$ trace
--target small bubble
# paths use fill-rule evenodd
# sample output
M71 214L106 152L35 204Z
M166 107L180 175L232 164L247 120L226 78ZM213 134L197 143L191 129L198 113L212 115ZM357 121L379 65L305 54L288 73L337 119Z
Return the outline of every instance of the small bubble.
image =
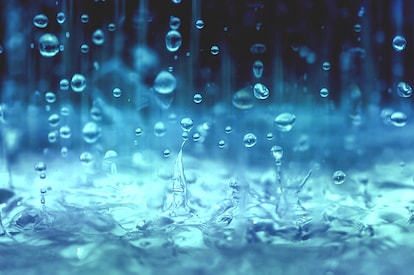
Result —
M201 19L197 19L199 20L196 20L195 24L196 28L200 30L204 28L204 21Z
M245 147L249 148L254 146L255 145L257 141L257 137L252 133L248 133L244 136L243 140L243 144L244 142Z
M325 98L329 96L329 90L326 88L321 88L320 92L320 96L323 98Z
M51 131L53 132L49 132L48 135L48 139L49 143L55 143L57 141L57 137L58 135L57 131Z
M273 137L273 133L269 133L271 132L267 133L266 138L266 139L270 141L271 140L272 140L274 136Z
M264 100L268 98L270 93L269 92L268 88L263 84L261 83L256 83L253 88L253 90L255 98L262 100Z
M181 19L178 17L174 16L170 16L170 20L169 24L171 29L173 30L177 30L180 27L181 23Z
M232 105L238 109L243 110L251 109L254 105L253 101L254 99L251 93L246 89L241 89L234 94L232 98Z
M80 18L82 23L86 24L87 23L89 22L89 15L87 14L82 14Z
M171 153L169 149L165 149L163 152L163 156L166 158L168 158L171 154Z
M47 167L45 163L43 162L37 162L36 164L35 162L34 169L35 171L40 174L40 173L44 173L46 171Z
M64 139L69 139L71 137L72 131L71 133L71 128L67 125L63 125L65 126L62 126L59 130L60 137Z
M38 41L38 48L41 55L45 57L52 57L56 55L59 51L59 42L56 36L52 34L48 33L46 33L41 36L40 37Z
M116 30L116 24L114 23L109 23L107 29L108 27L108 31L112 32Z
M294 114L288 113L282 113L276 117L274 121L277 129L282 132L289 132L293 127L296 121L296 117Z
M407 42L405 38L402 36L398 35L394 37L392 41L392 46L395 51L399 52L403 51L406 47Z
M104 36L104 32L100 29L98 29L94 31L92 35L92 41L95 45L99 45L98 46L103 44L105 40Z
M355 24L354 26L354 30L356 33L360 33L362 31L362 27L361 24Z
M154 126L154 135L158 137L161 137L165 135L166 131L166 127L164 123L160 121L158 122L156 122Z
M280 162L283 156L283 148L277 145L273 145L275 146L272 146L271 150L270 150L272 155L276 162Z
M193 141L196 142L200 141L201 140L201 136L200 133L197 132L193 134Z
M218 143L219 148L221 149L225 147L226 146L226 142L224 140L220 140Z
M225 128L225 132L226 134L230 134L232 131L232 127L230 126L226 126Z
M49 116L48 121L48 122L51 127L55 127L59 124L60 118L58 114L53 114Z
M62 147L60 153L61 151L61 156L63 157L67 157L68 153L68 148L66 147Z
M112 93L114 97L119 98L122 94L122 93L121 89L117 88L114 88Z
M182 43L182 38L181 33L175 30L170 30L166 35L165 41L167 50L170 52L177 52L180 47Z
M182 134L182 138L183 140L187 140L189 135L189 132L188 131L184 131Z
M86 44L82 44L80 48L81 49L81 53L85 53L84 54L89 52L89 46Z
M86 166L91 164L93 161L93 155L89 152L82 152L79 157L79 161L80 160L82 164Z
M184 130L182 131L189 132L191 130L194 124L193 120L192 119L187 117L188 118L183 118L180 123L181 127Z
M397 92L400 97L402 97L406 98L411 96L412 94L412 87L408 84L404 82L399 82L397 86Z
M59 86L62 91L65 91L69 89L69 80L67 79L61 79L59 83Z
M46 173L40 173L39 176L40 179L45 179L46 177ZM43 199L44 199L44 198L43 197ZM42 201L42 200L41 199L41 201ZM44 204L44 203L43 202L43 204Z
M142 128L139 127L135 129L135 135L137 136L141 136L143 131Z
M54 103L56 100L56 94L52 92L47 92L45 95L45 99L47 103Z
M193 99L194 103L199 104L202 102L202 98L203 99L201 94L197 93L193 96Z
M64 12L59 12L58 14L57 12L56 19L58 23L58 24L62 24L64 23L66 19L65 14Z
M331 67L331 66L330 62L325 61L324 63L323 61L322 68L324 71L329 71Z
M85 90L86 86L86 79L84 75L80 74L74 74L71 80L71 87L74 92L82 92Z
M404 127L406 125L407 121L407 115L402 112L394 112L390 117L390 121L394 126L399 127Z
M82 130L82 132L83 138L85 142L90 144L94 143L100 138L101 134L101 128L94 122L87 122L84 126Z
M219 53L219 47L217 45L213 45L213 47L212 45L210 51L212 55L218 55Z
M334 184L335 184L339 185L344 183L346 180L346 175L343 171L339 170L337 171L335 171L333 175Z
M47 27L48 23L48 17L44 14L37 14L33 19L33 23L37 28L41 28L42 29Z
M265 53L267 49L265 45L260 43L255 43L257 44L253 44L250 48L250 52L253 54L261 54Z

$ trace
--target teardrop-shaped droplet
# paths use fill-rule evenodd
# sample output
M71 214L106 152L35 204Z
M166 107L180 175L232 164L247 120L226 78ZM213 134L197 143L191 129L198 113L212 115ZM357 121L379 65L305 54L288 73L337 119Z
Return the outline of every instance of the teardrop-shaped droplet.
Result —
M261 60L257 60L253 63L252 70L255 78L261 78L263 74L264 68L263 62Z

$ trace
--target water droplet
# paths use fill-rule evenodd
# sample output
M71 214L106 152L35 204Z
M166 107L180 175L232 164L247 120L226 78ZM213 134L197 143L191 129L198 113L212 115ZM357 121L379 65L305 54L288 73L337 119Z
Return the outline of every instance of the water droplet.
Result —
M320 96L323 98L325 98L329 96L329 90L326 88L321 88L320 92Z
M46 102L49 103L54 103L56 100L56 94L50 91L48 92L46 92L45 97Z
M71 128L67 125L63 125L65 126L62 126L59 130L60 137L64 139L69 139L71 137L72 131L71 133Z
M112 93L114 97L119 98L122 94L122 93L121 89L117 88L114 88Z
M354 26L354 30L356 33L360 33L362 31L362 27L361 24L355 24Z
M406 125L407 121L407 115L402 112L394 112L390 117L390 121L394 126L398 127L402 127Z
M94 107L91 108L90 113L92 119L98 121L102 120L102 112L100 108L94 106Z
M66 147L62 147L61 150L61 156L63 157L67 157L68 153L68 148Z
M398 35L394 37L392 41L392 46L395 51L400 52L404 50L406 46L407 42L405 38L402 36Z
M181 127L184 130L182 131L189 132L191 130L194 124L193 120L192 119L187 117L188 118L183 118L180 123Z
M217 45L213 45L213 47L212 45L210 51L212 55L218 55L219 53L219 47Z
M280 162L283 156L283 148L277 145L273 145L275 146L272 146L271 150L270 150L272 155L276 162Z
M43 173L46 171L47 167L45 163L43 162L37 162L36 164L35 162L34 169L38 174Z
M331 67L331 66L330 62L325 61L324 63L323 61L322 68L324 71L329 71Z
M225 132L226 134L230 134L232 131L232 127L230 126L226 126L225 128Z
M172 0L172 3L176 4L180 4L182 0Z
M170 16L170 20L169 24L171 29L173 30L177 30L180 27L181 23L181 19L178 17L174 16Z
M339 170L337 171L335 171L333 175L334 184L335 184L339 185L344 183L346 180L346 175L343 171Z
M143 129L139 127L135 129L135 135L138 136L142 135L143 130L141 130Z
M74 74L71 80L71 87L74 92L82 92L85 90L86 86L86 79L84 75L80 74Z
M92 35L92 42L96 45L101 45L103 44L105 40L104 37L104 32L100 29L98 29L94 31Z
M234 94L232 98L232 105L238 109L243 110L251 109L254 105L253 100L254 99L250 91L245 88L238 91Z
M169 52L177 52L180 47L182 43L182 38L181 33L175 30L170 30L167 34L165 39L166 47Z
M48 122L51 127L55 127L59 124L60 118L58 114L53 114L49 116L48 121Z
M85 151L80 154L79 159L83 165L87 166L91 164L92 163L94 159L92 154L89 152Z
M197 19L199 20L196 20L195 24L196 28L200 30L201 29L203 29L205 25L203 20L201 19Z
M188 131L184 131L182 134L182 136L183 140L187 140L189 135L189 132Z
M35 26L42 29L47 27L48 23L48 17L44 14L39 14L35 16L34 15L33 22L34 26Z
M193 134L193 141L196 142L200 141L201 140L201 136L200 133L197 132Z
M222 149L226 146L226 142L224 140L220 140L218 143L219 148Z
M412 87L408 84L404 82L399 82L397 86L397 92L400 97L410 97L412 94Z
M87 122L84 126L82 130L82 132L83 138L85 142L90 144L94 143L100 138L101 134L101 128L94 122Z
M52 57L56 55L59 51L59 42L56 36L52 34L48 33L46 33L41 36L40 37L38 41L38 48L41 55L45 57Z
M261 83L256 83L253 88L254 94L254 95L257 99L264 100L268 98L270 93L269 92L268 88L265 85Z
M86 44L82 44L80 48L81 49L81 53L85 53L84 54L89 52L89 46Z
M86 24L87 23L89 22L89 15L87 14L82 14L80 18L82 23Z
M296 117L294 114L288 113L282 113L276 117L274 121L277 129L278 130L282 132L289 132L293 127L296 121Z
M202 102L202 98L203 99L201 94L197 93L193 96L193 99L194 103L199 104Z
M53 132L49 132L48 135L48 141L51 143L55 143L57 140L58 135L57 131L51 131Z
M116 24L114 23L109 23L107 29L108 27L108 31L112 32L116 30Z
M161 137L165 135L166 131L166 127L164 123L160 121L158 122L156 122L154 126L154 135L158 137Z
M257 44L253 44L250 48L250 52L253 54L261 54L265 53L267 49L265 45L260 43L255 43Z
M171 153L169 149L165 149L163 152L163 156L166 158L168 158L171 154Z
M157 76L154 81L154 83L153 87L156 92L162 94L168 94L172 93L175 89L177 84L176 78L169 72L165 71L161 71Z
M71 110L69 106L62 106L61 109L61 115L64 116L69 116L71 112Z
M253 63L252 70L255 77L256 78L261 78L264 70L264 66L262 61L258 60L257 60Z
M270 140L269 141L273 139L273 133L269 133L271 132L267 133L266 138L268 139L266 140Z
M60 80L59 84L60 90L65 91L69 89L69 80L67 79L64 79Z
M56 19L58 23L58 24L62 24L64 23L66 19L65 14L64 12L59 12L58 14L57 12Z
M245 147L249 148L254 146L255 145L257 141L257 137L252 133L248 133L244 135L243 142L245 146Z

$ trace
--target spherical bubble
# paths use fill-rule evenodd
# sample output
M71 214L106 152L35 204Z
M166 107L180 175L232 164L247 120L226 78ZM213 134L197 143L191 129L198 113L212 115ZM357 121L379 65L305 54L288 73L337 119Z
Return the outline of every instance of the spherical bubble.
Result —
M165 71L161 71L157 76L154 81L154 83L153 87L156 92L162 94L168 94L172 93L175 89L177 84L177 81L175 77L169 72Z
M203 99L201 94L197 93L193 96L193 99L194 103L199 104L202 102L202 98Z
M168 158L171 154L171 153L169 149L165 149L163 152L163 156L166 158Z
M56 94L50 91L48 92L46 92L45 95L45 99L47 103L54 103L56 100Z
M55 127L59 124L60 120L60 116L57 114L51 114L48 119L48 122L51 127Z
M48 17L44 14L36 14L38 15L34 16L33 21L34 26L35 26L42 29L47 27L48 23Z
M252 133L248 133L244 135L243 142L245 146L245 147L249 148L254 146L255 145L257 141L257 137Z
M225 132L226 134L230 134L232 131L232 127L230 126L226 126L225 128Z
M71 80L71 87L74 92L82 92L85 90L86 86L86 79L84 75L80 74L74 74Z
M134 131L136 136L138 136L142 135L143 130L141 130L143 129L139 127L134 130L136 131Z
M261 83L256 83L253 88L253 90L255 98L262 100L264 100L268 98L270 93L269 92L268 88L263 84Z
M183 140L187 140L189 135L189 132L188 131L184 131L182 134L182 136Z
M116 24L114 23L109 23L107 29L108 27L108 31L112 32L116 30Z
M105 40L104 37L104 32L100 29L98 29L94 31L92 35L92 42L96 45L101 45L103 44Z
M64 23L66 19L65 14L64 12L59 12L58 14L57 12L56 19L58 23L58 24L62 24Z
M322 68L324 71L329 71L331 67L330 62L325 61L324 63L323 61Z
M212 55L218 55L219 53L219 47L217 45L213 45L213 47L212 45L210 51Z
M407 115L405 113L401 112L394 112L390 117L390 121L394 126L399 127L404 127L406 125L407 121Z
M272 155L275 160L275 161L280 162L281 158L282 160L283 154L283 148L277 145L273 145L275 146L272 146L271 150L270 150Z
M219 148L221 149L225 147L226 146L226 142L224 140L220 140L218 143Z
M392 46L395 51L400 52L404 50L406 46L407 42L405 38L402 36L398 35L394 37L392 41Z
M62 79L61 81L60 79L59 86L62 91L65 91L69 89L69 80L67 79Z
M41 55L45 57L52 57L56 55L59 51L59 42L56 36L52 34L48 33L46 33L41 36L40 37L38 41L38 48Z
M337 171L335 171L333 175L334 184L335 184L339 185L344 183L346 180L346 175L343 171L339 170Z
M49 132L48 135L48 139L49 143L55 143L57 140L58 135L57 131L51 131L53 132Z
M165 135L166 131L166 127L164 123L160 121L158 122L156 122L154 126L154 135L158 137L161 137Z
M356 33L360 33L362 31L362 27L361 24L355 24L354 26L354 30Z
M80 154L79 159L83 165L87 166L91 164L92 163L94 159L92 154L89 152L85 151Z
M410 97L412 94L412 87L408 84L404 82L399 82L397 86L397 92L400 97Z
M101 134L101 128L94 122L87 122L84 126L82 130L82 132L83 138L85 142L90 144L94 143L100 138Z
M183 118L180 123L181 127L183 130L184 131L189 132L192 128L194 124L193 120L191 118L185 117L187 118Z
M46 171L47 167L45 163L43 162L37 162L36 164L35 162L34 169L35 171L39 173L44 173Z
M122 94L122 93L121 89L117 88L114 88L112 92L113 96L117 98L119 98Z
M251 93L246 89L241 89L234 94L232 98L232 105L238 109L243 110L251 109L254 105L253 100L254 99Z
M296 121L296 117L294 114L288 113L282 113L276 117L274 121L277 129L282 132L289 132L293 127Z
M89 51L89 46L86 44L82 44L80 48L82 53L88 53Z
M193 134L193 141L197 142L201 140L201 136L200 133L197 132Z
M266 134L266 139L270 141L271 140L273 139L273 133L270 132Z
M175 30L170 30L166 35L165 41L167 50L170 52L177 52L180 47L182 43L182 38L181 33Z
M326 88L321 88L320 92L320 96L323 98L325 98L329 96L329 90Z
M204 21L201 19L197 19L195 23L196 28L199 29L199 30L204 28Z
M263 62L259 60L257 60L253 63L252 70L255 77L256 78L261 78L263 74L264 68Z
M71 137L72 131L71 133L71 128L67 125L63 125L65 126L62 126L59 130L60 137L64 139L69 139Z
M261 54L265 53L267 49L265 45L260 43L255 43L257 44L253 44L250 48L250 52L253 54Z
M82 14L80 18L82 23L86 24L87 23L89 22L89 15L87 14Z
M169 24L171 29L173 30L177 30L180 27L181 23L181 19L178 17L174 16L170 16L170 20Z

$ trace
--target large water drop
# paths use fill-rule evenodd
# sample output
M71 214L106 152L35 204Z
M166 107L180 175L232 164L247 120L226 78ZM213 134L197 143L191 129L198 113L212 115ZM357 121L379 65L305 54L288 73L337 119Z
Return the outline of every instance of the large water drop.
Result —
M74 92L82 92L85 90L86 86L86 79L84 75L80 74L74 74L71 80L71 87Z
M276 117L274 121L277 129L282 132L289 132L293 127L296 121L296 117L294 114L288 113L282 113Z
M48 33L41 35L38 41L38 48L41 55L45 57L52 57L56 55L59 51L59 42L56 36L52 34Z
M170 30L166 35L165 41L167 50L171 52L177 52L180 47L182 43L182 38L181 33L175 30Z
M253 88L254 94L254 96L258 99L263 100L268 98L270 93L269 92L268 88L263 84L261 83L256 83Z

